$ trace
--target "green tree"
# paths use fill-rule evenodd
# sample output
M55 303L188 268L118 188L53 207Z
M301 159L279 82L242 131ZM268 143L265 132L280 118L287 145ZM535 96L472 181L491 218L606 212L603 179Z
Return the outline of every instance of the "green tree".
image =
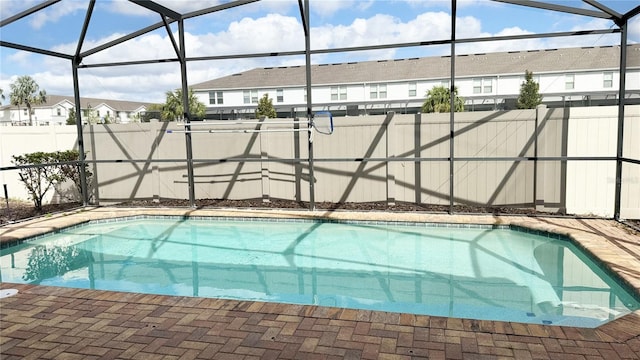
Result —
M142 122L141 119L141 114L140 112L136 112L129 116L129 119L134 123Z
M427 113L431 113L436 112L440 113L451 112L450 99L451 94L449 89L444 86L435 86L426 93L426 99L423 104L422 108L422 112ZM458 96L458 92L457 87L454 87L454 100L455 112L460 112L464 111L464 99Z
M255 112L256 118L266 117L267 118L276 118L277 114L273 106L272 99L270 99L266 93L259 100L256 111Z
M27 75L17 77L17 80L10 84L11 91L10 96L10 103L19 108L23 105L27 107L29 118L29 124L33 126L32 117L32 106L44 103L46 102L46 90L39 90L39 86L34 79Z
M149 104L146 111L145 112L141 114L141 122L150 122L151 119L156 119L160 120L162 117L163 105L161 104Z
M69 111L68 117L66 121L66 125L76 125L77 121L76 117L75 108L70 108Z
M171 121L184 120L184 112L182 94L182 89L177 89L174 91L167 91L165 104L162 107L162 120L167 121ZM200 119L204 118L206 111L206 106L201 101L200 103L190 87L188 94L189 108L192 119Z
M521 84L519 96L517 100L517 105L519 109L533 109L542 103L542 96L539 92L539 84L533 80L533 73L527 70L525 72L525 81Z
M5 98L4 92L2 88L0 88L0 105L2 104Z
M50 188L56 183L63 180L56 166L50 164L54 161L52 153L40 152L12 156L12 163L18 166L27 166L19 169L19 175L20 179L24 184L28 191L31 199L34 203L36 210L41 211L43 198Z
M89 103L87 109L84 110L84 116L88 124L96 124L99 122L99 118L97 114L96 109L95 111Z

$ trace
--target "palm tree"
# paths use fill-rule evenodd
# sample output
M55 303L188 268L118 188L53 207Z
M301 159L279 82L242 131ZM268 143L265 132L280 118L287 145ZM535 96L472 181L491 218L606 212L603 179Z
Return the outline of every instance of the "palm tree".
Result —
M29 124L33 126L32 117L32 106L44 103L46 102L46 90L39 90L39 86L34 79L27 75L25 75L17 78L15 82L10 84L11 91L10 96L10 103L20 109L21 104L27 107L29 118Z
M451 94L449 89L444 86L435 86L425 94L427 97L422 107L422 111L425 113L440 112L438 113L450 112L451 110L450 98ZM458 92L457 87L454 87L454 100L455 112L459 112L464 111L464 99L458 96Z
M182 89L177 89L174 91L166 91L166 101L162 108L162 119L168 121L183 120L184 116L182 93ZM189 108L191 114L193 118L204 118L206 107L203 103L199 101L193 92L194 91L190 88L188 92Z

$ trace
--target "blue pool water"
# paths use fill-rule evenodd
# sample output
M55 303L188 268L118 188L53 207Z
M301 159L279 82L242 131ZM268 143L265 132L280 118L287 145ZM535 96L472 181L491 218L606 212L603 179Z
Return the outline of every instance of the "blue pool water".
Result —
M586 327L595 327L640 308L638 297L628 292L568 241L506 229L480 228L452 228L402 224L339 223L316 221L241 221L225 219L198 219L165 218L116 221L80 226L4 249L0 253L0 281L171 295L212 297L354 308L453 317Z

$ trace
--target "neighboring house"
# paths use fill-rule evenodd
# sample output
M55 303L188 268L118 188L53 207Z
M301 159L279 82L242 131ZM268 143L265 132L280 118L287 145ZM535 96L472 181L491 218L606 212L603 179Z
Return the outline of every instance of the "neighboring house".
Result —
M126 123L139 121L140 115L146 111L149 104L138 102L89 98L80 98L82 113L82 121L85 123L103 123L107 122L112 123ZM47 99L46 103L32 106L32 120L34 125L47 125L51 124L60 125L65 125L68 118L70 109L74 108L74 98L71 96L47 95ZM29 117L27 108L24 106L7 105L0 107L0 124L7 125L29 125Z
M514 109L526 69L533 72L535 81L539 83L544 103L551 107L564 106L610 105L617 103L619 79L620 46L607 46L458 55L455 59L456 73L455 85L464 99L466 111L481 110ZM328 110L337 115L355 115L384 113L392 110L401 113L418 113L428 90L439 85L450 86L451 56L432 57L311 65L313 110ZM285 116L306 111L306 75L304 66L258 68L193 85L194 92L200 101L207 105L207 118L216 119L245 118L253 116L259 99L266 93L271 98L279 116ZM640 103L640 44L628 45L626 86L628 103Z

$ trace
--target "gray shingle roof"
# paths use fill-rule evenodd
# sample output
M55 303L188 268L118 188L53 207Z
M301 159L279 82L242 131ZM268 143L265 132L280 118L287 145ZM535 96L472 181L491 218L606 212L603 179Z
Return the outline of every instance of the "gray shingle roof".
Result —
M523 74L527 70L537 73L544 72L562 72L595 69L618 69L620 46L572 48L462 55L456 56L456 77L507 74ZM316 65L312 65L312 84L317 85L340 84L372 82L387 82L417 79L442 79L450 77L450 56L390 60ZM290 66L288 67L259 68L203 82L192 86L195 90L220 89L235 89L303 86L305 82L305 66ZM628 45L627 68L640 68L640 44Z
M127 101L80 97L81 109L86 109L90 106L94 108L102 104L109 106L117 111L134 111L144 106L148 107L149 103ZM74 96L51 95L47 94L45 103L33 106L33 108L44 108L51 107L66 100L74 104ZM17 108L17 107L9 105L4 107Z

